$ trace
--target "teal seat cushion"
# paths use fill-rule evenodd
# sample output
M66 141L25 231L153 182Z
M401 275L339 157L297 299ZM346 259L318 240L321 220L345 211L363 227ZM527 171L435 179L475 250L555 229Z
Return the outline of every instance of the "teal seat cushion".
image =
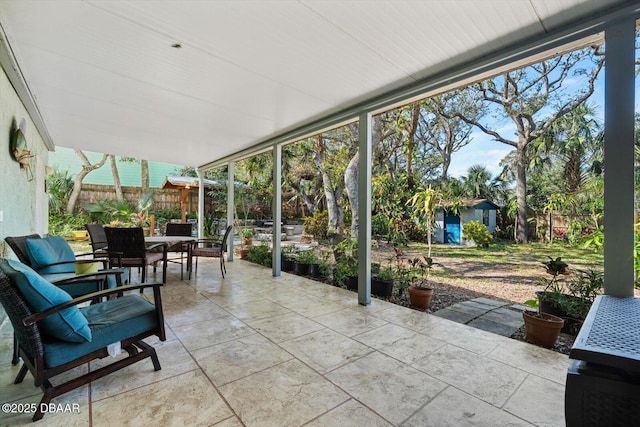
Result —
M52 236L39 239L26 239L26 251L32 267L41 274L60 273L73 273L75 270L73 262L75 259L75 254L65 239L60 236ZM67 264L58 265L47 267L46 266L60 262L70 262Z
M6 259L0 263L0 267L20 292L34 313L40 312L72 300L71 295L47 281L32 269L18 261ZM92 337L88 322L78 308L74 306L52 315L38 322L39 327L42 333L61 340L73 342L84 342L91 341Z
M127 295L122 297L95 304L80 309L81 313L85 316L89 324L93 338L91 342L77 343L72 343L60 341L44 343L44 353L45 367L50 368L55 367L76 359L84 355L114 343L156 329L157 325L154 305L137 295Z

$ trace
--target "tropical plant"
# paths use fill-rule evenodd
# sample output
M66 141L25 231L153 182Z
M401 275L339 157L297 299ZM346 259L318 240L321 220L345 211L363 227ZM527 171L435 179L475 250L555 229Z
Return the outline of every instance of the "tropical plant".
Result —
M64 212L73 187L73 180L68 171L62 172L57 170L47 177L47 193L49 197L49 214L59 214Z
M413 214L416 221L425 223L427 232L427 236L428 252L427 256L431 257L432 236L434 223L435 219L436 209L442 204L443 194L440 190L435 189L430 185L426 188L420 190L411 197L407 203L414 208Z

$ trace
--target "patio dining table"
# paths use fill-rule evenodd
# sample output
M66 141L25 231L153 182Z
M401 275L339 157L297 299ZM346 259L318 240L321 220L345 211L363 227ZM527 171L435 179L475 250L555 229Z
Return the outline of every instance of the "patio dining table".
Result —
M145 242L147 246L149 246L160 243L166 243L168 246L167 251L174 251L182 248L183 245L186 244L187 250L187 271L190 272L191 270L191 245L187 244L198 239L196 237L182 236L145 236ZM182 273L181 276L182 279Z

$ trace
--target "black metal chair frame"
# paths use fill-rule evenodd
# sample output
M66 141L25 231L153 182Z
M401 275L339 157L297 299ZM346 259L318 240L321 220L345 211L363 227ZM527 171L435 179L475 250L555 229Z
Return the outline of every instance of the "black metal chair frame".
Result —
M15 379L14 384L22 383L28 371L33 375L35 386L41 388L44 394L32 419L36 421L42 418L44 414L41 409L43 404L47 405L54 398L148 357L152 360L155 372L161 369L155 349L141 340L154 334L162 341L166 340L163 314L159 283L131 285L104 290L86 295L39 313L32 312L20 293L4 273L0 272L0 299L12 323L18 341L19 353L24 363ZM44 362L44 353L43 338L40 333L37 322L65 309L85 302L109 297L123 292L146 288L153 288L155 308L156 327L138 335L122 340L121 344L128 356L98 369L79 376L55 386L50 382L51 378L94 360L108 356L107 348L105 347L84 355L74 360L52 368L46 368Z
M227 250L227 242L233 228L232 226L228 226L222 240L210 239L201 239L191 242L191 258L195 257L195 270L197 274L198 258L199 256L210 257L220 257L220 266L222 277L225 278L226 268L224 259L224 255ZM191 269L189 272L189 280L191 277ZM193 268L193 261L191 261L192 270Z
M168 256L167 261L170 262L179 263L181 270L181 281L184 277L183 273L184 267L184 256L187 255L187 260L189 265L190 253L190 249L191 247L189 242L181 242L168 248L167 251L173 253L179 253L181 257L169 258ZM192 224L188 223L167 223L165 234L167 236L185 236L192 237Z

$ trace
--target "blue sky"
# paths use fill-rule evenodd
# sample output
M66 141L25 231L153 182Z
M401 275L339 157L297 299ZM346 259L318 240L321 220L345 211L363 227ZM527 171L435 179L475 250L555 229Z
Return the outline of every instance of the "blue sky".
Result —
M453 155L451 164L449 170L449 175L458 178L465 175L470 166L478 164L486 166L493 176L498 175L501 171L499 164L500 160L514 148L510 146L496 141L476 128L472 133L472 142ZM598 77L593 95L590 97L588 102L595 104L598 108L597 115L601 122L604 123L603 115L604 115L604 69ZM509 137L514 134L514 127L508 123L496 123L503 126L504 136ZM640 89L640 79L636 78L636 111L639 111ZM580 84L578 79L568 79L566 83L570 85L575 84Z

